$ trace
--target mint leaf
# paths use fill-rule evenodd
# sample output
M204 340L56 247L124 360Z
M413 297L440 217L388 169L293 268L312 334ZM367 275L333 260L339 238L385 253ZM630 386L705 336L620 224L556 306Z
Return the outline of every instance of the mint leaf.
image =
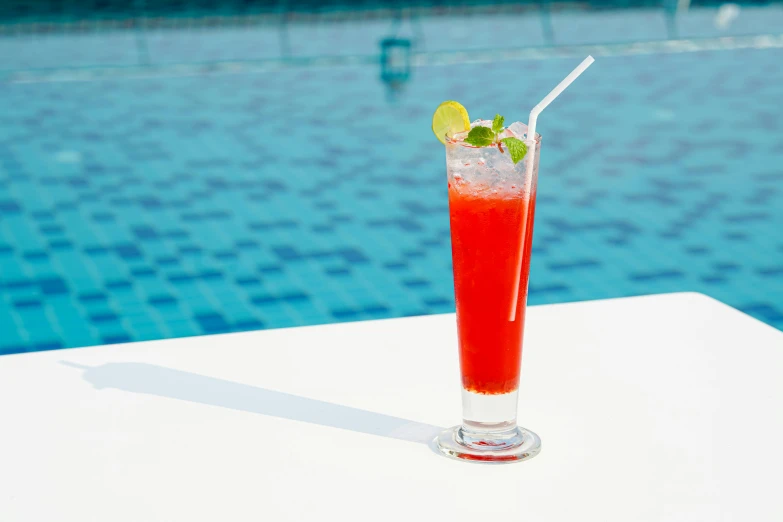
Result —
M492 126L492 130L494 133L498 133L503 130L504 117L498 114L497 113L493 120Z
M522 141L516 138L510 137L501 140L501 142L505 144L511 156L513 163L516 164L524 158L527 152L527 148L526 144Z
M495 136L493 132L490 128L479 126L472 128L465 140L468 144L478 147L490 146L494 141Z

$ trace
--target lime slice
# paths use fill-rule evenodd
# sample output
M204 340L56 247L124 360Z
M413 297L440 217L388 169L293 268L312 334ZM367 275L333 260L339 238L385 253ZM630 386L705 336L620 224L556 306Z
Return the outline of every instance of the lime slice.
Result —
M459 132L468 131L470 128L470 122L467 110L458 102L449 100L440 104L433 115L432 128L435 135L441 143L446 144L446 135L451 136Z

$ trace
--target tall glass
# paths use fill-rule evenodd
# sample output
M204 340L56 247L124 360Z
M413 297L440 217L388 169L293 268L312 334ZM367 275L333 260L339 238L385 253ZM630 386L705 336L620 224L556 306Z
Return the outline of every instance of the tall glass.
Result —
M441 433L436 442L441 452L456 458L488 462L513 462L531 458L540 451L540 439L536 434L517 426L517 403L532 240L540 142L539 134L532 140L525 139L526 125L517 123L511 126L529 148L525 158L514 166L507 150L502 153L497 146L476 148L463 142L465 132L447 139L446 148L452 253L462 385L463 423ZM515 283L518 287L515 316L510 320Z

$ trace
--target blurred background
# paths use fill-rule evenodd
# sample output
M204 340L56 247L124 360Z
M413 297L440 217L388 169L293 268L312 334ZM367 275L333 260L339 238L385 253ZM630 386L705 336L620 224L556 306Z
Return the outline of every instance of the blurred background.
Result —
M137 0L0 1L0 354L236 331L449 312L454 311L444 151L430 131L432 112L444 99L460 100L474 119L503 114L507 122L526 121L528 110L589 53L597 62L541 116L542 151L529 303L541 304L677 291L705 292L780 329L783 321L783 3L729 4L683 0L566 2L456 2Z

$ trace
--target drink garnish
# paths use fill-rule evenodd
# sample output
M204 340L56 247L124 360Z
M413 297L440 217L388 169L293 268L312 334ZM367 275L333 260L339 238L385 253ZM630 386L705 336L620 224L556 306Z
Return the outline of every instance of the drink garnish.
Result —
M432 126L433 131L439 141L444 144L446 143L446 136L452 136L458 133L470 130L470 122L467 110L458 102L449 100L440 104L433 115Z
M522 141L516 138L512 137L506 137L499 141L506 145L511 157L513 163L516 164L524 158L527 153L527 145ZM499 143L499 148L501 147ZM502 147L501 150L502 153Z
M527 145L521 140L514 137L500 137L505 129L503 126L504 120L503 116L497 114L493 120L491 128L482 126L476 126L471 129L464 141L469 144L478 147L497 146L501 153L504 153L502 145L505 144L514 164L516 164L524 158L527 152Z

